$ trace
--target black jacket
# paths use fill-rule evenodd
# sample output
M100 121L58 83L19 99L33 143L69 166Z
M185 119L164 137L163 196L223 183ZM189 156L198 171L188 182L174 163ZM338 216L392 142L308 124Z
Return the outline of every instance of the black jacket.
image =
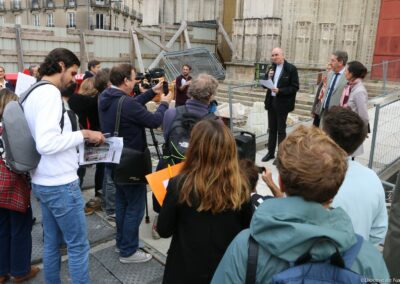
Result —
M177 184L181 177L175 177L169 182L166 196L157 223L157 230L161 237L170 237L172 234L172 239L168 253L164 275L163 283L184 284L188 283L195 284L210 283L213 275L229 244L240 231L249 227L250 222L252 215L252 206L250 201L242 205L241 209L236 211L228 210L214 215L210 212L198 212L195 207L190 207L186 204L178 204L179 193L181 189Z
M299 81L297 69L295 66L289 63L285 59L283 67L277 87L279 91L276 96L277 100L277 111L285 111L289 112L294 111L296 94L299 89ZM271 91L272 90L268 89L265 100L265 109L267 110L272 107L271 95ZM276 71L276 64L273 64L272 67Z
M168 104L164 103L160 104L156 112L152 113L147 110L145 106L146 103L153 99L156 94L150 89L144 93L133 98L127 96L122 106L121 120L120 121L119 137L123 137L124 147L132 148L141 151L143 151L147 144L146 141L145 128L158 128L162 123L165 111L168 109ZM118 102L121 97L127 95L117 88L108 88L100 94L99 103L99 113L101 128L104 133L109 133L113 135L115 126L115 122Z

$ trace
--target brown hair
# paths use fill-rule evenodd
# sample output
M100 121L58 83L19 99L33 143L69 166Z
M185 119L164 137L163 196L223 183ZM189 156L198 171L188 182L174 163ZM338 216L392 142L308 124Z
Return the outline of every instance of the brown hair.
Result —
M234 138L229 129L222 124L214 120L202 120L194 126L191 135L185 163L182 170L181 190L179 196L179 202L195 207L198 212L205 211L210 211L214 214L219 213L225 210L236 210L240 209L243 203L249 200L250 196L250 189L246 177L244 177L239 169L236 145Z
M278 162L277 167L286 193L291 196L301 196L306 200L320 203L324 203L332 199L336 194L344 179L347 169L347 154L330 138L321 130L315 127L311 127L299 126L280 144L278 154Z
M5 88L0 90L0 119L1 119L6 105L11 101L18 101L19 98L15 93L8 89Z
M79 94L89 96L95 96L98 92L96 88L94 87L95 77L89 77L82 82L79 89Z
M257 183L259 178L258 169L254 162L250 160L246 159L244 159L239 161L239 165L241 170L247 178L249 183L250 189L252 192L256 191L256 189Z
M132 69L136 74L136 69L130 64L120 64L113 67L112 68L110 72L110 81L113 85L118 87L122 85L126 77L129 80L131 80Z

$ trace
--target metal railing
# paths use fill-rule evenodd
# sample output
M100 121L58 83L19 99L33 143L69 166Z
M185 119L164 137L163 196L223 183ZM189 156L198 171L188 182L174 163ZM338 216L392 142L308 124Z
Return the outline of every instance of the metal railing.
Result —
M92 6L99 7L106 7L104 8L110 7L110 0L91 0L91 2L90 2Z
M77 7L77 3L76 0L65 0L64 3L64 7L67 8L73 8Z
M400 160L400 124L397 122L400 121L400 97L390 102L376 105L375 110L372 132L371 145L368 166L379 174Z

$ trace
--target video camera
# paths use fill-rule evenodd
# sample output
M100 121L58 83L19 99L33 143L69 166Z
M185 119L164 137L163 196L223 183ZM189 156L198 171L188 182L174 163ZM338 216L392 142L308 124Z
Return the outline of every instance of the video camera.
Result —
M145 89L149 89L155 86L156 85L161 81L163 82L163 93L167 95L169 93L168 82L166 81L164 69L160 68L153 68L147 72L143 74L143 73L138 72L135 78L135 80L140 81L141 86ZM138 90L139 86L137 86L137 91L135 88L135 93L139 93Z

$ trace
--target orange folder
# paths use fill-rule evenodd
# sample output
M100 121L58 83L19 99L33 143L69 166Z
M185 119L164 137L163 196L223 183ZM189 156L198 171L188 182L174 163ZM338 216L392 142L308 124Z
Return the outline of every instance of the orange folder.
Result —
M166 191L169 179L178 175L180 172L184 163L185 162L180 163L173 166L169 166L166 168L150 174L146 175L146 178L148 182L151 189L160 205L162 205L167 191Z

